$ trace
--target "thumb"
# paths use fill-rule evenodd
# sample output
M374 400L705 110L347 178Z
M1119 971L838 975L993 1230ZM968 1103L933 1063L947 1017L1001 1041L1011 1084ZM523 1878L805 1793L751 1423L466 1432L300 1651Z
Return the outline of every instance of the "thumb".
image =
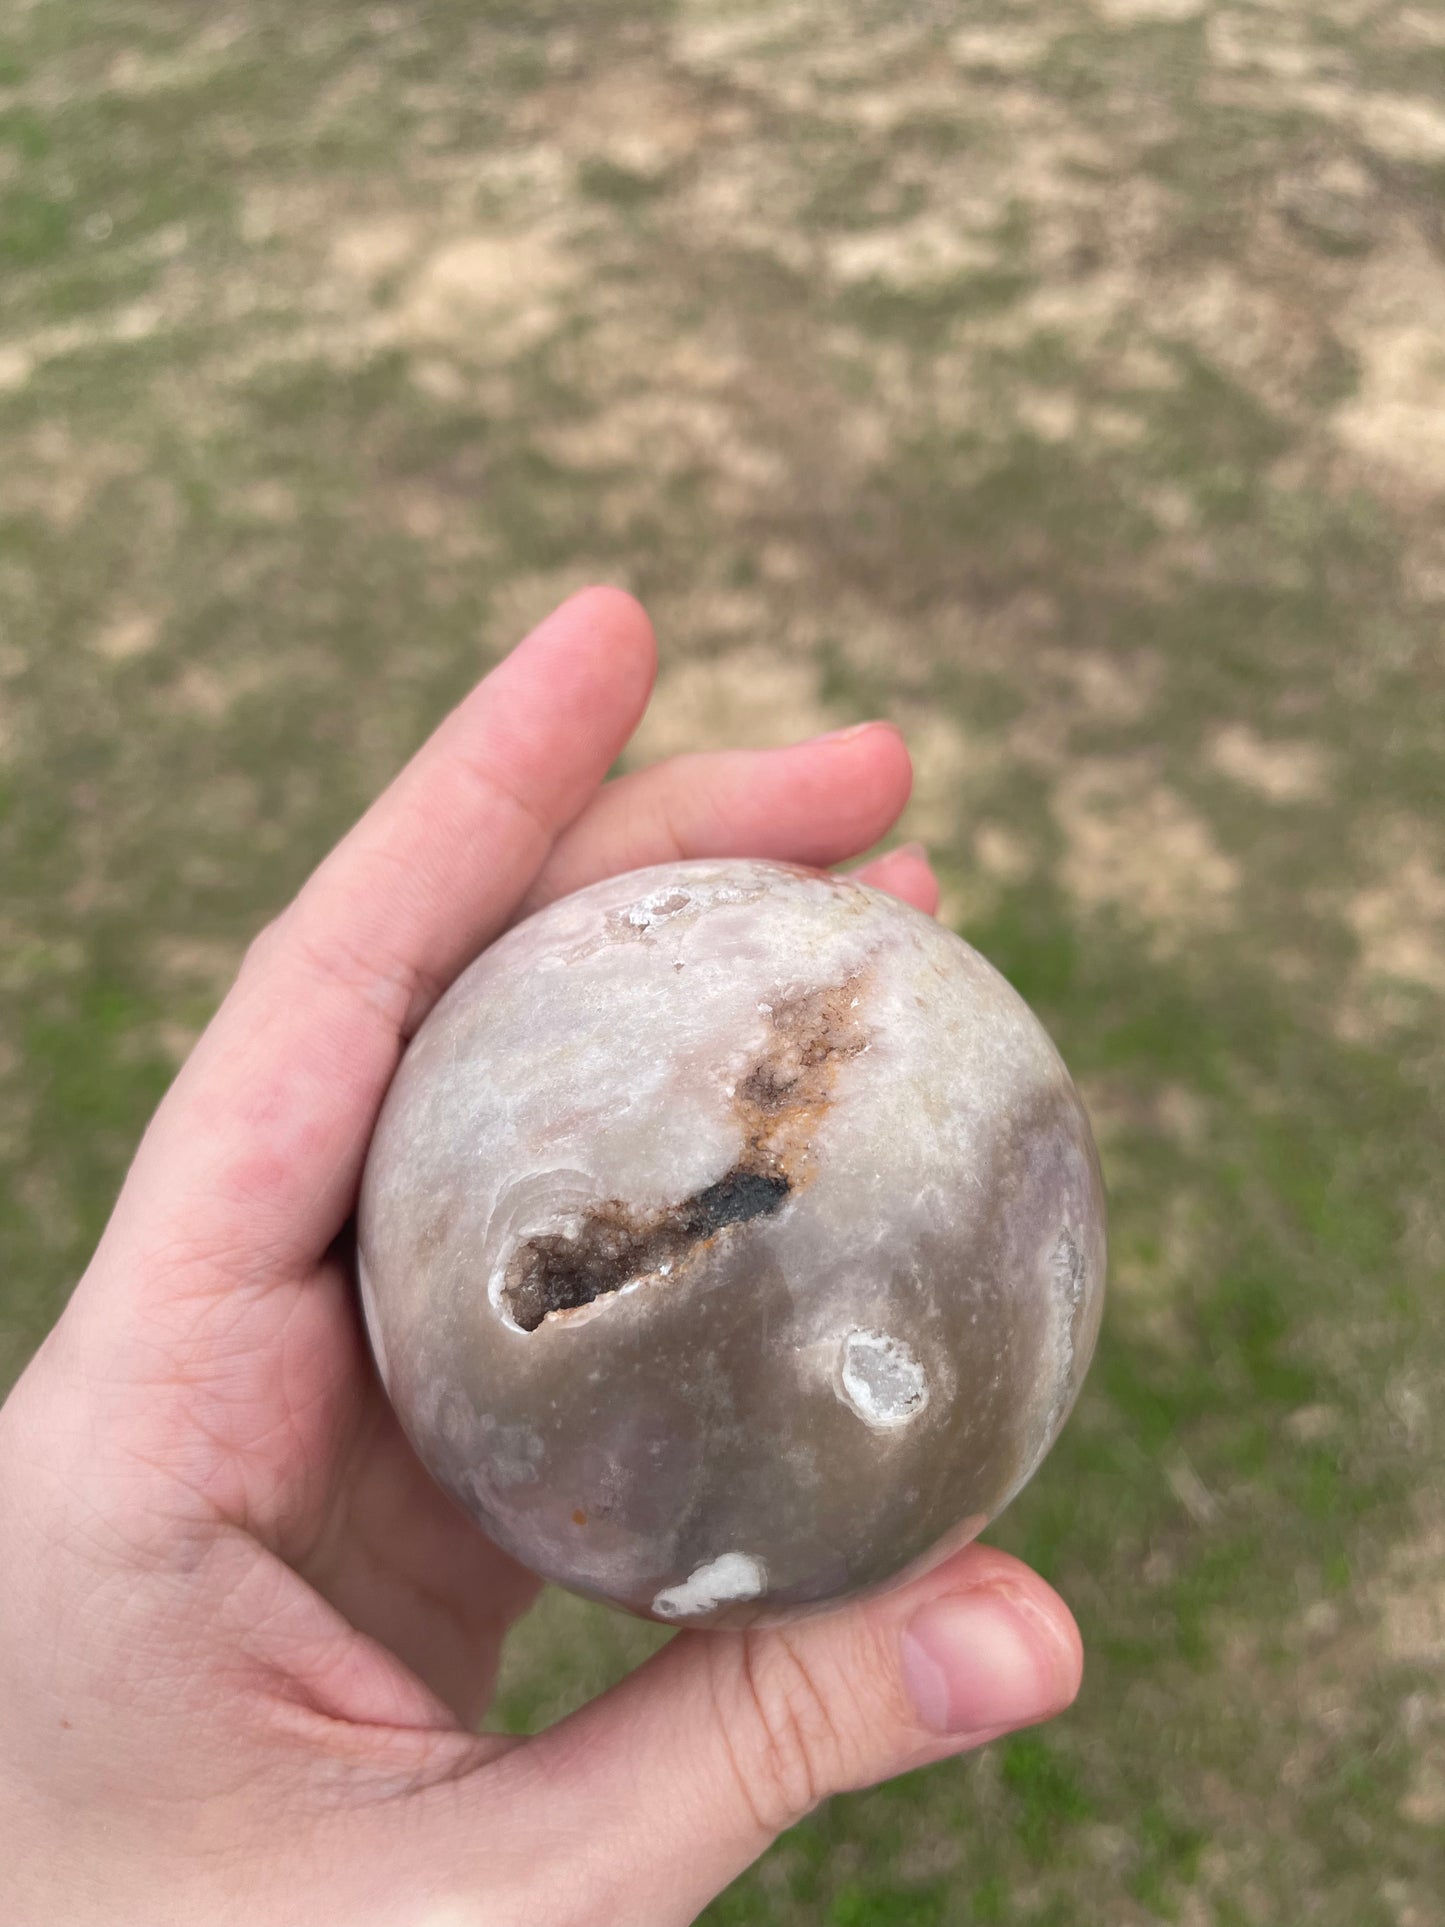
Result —
M639 1927L682 1927L784 1830L831 1793L858 1788L954 1754L1064 1709L1078 1691L1082 1669L1080 1638L1067 1607L1045 1583L1019 1562L990 1548L974 1545L903 1589L770 1631L684 1633L620 1685L520 1749L577 1838L607 1843L605 1862L589 1868L587 1919Z

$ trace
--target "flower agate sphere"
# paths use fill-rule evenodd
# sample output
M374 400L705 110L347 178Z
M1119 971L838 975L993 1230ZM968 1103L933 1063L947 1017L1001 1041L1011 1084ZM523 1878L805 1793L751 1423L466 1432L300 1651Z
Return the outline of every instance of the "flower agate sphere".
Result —
M547 1579L661 1621L736 1626L775 1620L905 1576L971 1539L1031 1476L1056 1436L1083 1379L1101 1315L1105 1259L1103 1188L1086 1114L1059 1055L1021 998L974 950L925 915L859 883L765 862L702 860L622 875L556 903L505 934L453 984L414 1038L384 1105L364 1173L357 1244L364 1311L382 1380L421 1459L495 1542Z

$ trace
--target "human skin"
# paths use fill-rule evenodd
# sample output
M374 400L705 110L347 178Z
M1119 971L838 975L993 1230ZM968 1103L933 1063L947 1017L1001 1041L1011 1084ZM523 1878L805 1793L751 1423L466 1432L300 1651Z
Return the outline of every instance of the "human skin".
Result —
M682 856L756 855L822 866L844 861L884 836L907 800L909 761L897 732L877 724L790 749L685 758L603 784L649 697L655 654L646 616L621 592L594 588L567 601L458 708L248 952L235 984L147 1129L96 1253L65 1312L0 1412L0 1913L9 1927L241 1927L521 1927L680 1927L817 1800L949 1756L1062 1709L1078 1690L1081 1650L1069 1612L1041 1580L1006 1555L975 1544L902 1589L786 1629L681 1635L620 1685L534 1739L480 1734L506 1629L533 1599L536 1582L480 1536L413 1458L370 1366L354 1302L346 1238L369 1134L407 1038L464 964L521 915L599 877ZM906 851L867 867L865 880L931 910L936 888L922 853Z

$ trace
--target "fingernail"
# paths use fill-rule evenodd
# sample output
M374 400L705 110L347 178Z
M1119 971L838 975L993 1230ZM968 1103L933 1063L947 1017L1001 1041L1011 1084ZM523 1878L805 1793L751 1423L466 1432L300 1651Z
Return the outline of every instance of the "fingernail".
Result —
M956 1735L1025 1725L1046 1717L1060 1703L1051 1656L1040 1632L1011 1601L997 1593L982 1591L935 1600L918 1611L902 1636L902 1677L921 1723L939 1734Z
M897 727L878 718L866 721L827 732L813 739L819 742L840 742L850 740L880 726L892 728Z

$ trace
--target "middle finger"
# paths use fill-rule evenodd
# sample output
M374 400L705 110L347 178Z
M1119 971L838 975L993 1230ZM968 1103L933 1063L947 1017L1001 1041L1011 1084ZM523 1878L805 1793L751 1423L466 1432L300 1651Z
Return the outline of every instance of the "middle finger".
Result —
M519 917L603 877L684 858L746 856L778 859L823 867L848 859L871 847L893 826L909 799L912 765L901 733L888 722L871 722L785 748L694 753L673 758L606 784L556 843L519 909Z

